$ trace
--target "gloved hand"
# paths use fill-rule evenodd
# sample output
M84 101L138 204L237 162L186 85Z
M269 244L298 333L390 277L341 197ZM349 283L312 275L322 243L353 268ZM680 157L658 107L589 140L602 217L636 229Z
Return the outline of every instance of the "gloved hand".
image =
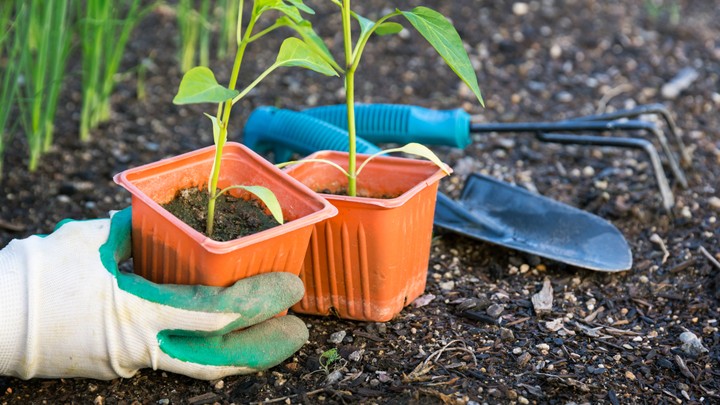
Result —
M151 367L202 379L214 379L233 374L250 373L277 365L295 352L307 341L308 331L303 322L294 316L272 317L300 300L305 289L298 277L288 273L272 273L244 279L227 288L154 284L136 275L118 271L118 263L131 256L129 208L108 219L63 222L48 236L34 236L21 240L14 240L0 252L0 374L26 379L34 377L87 377L99 379L129 378L142 368Z

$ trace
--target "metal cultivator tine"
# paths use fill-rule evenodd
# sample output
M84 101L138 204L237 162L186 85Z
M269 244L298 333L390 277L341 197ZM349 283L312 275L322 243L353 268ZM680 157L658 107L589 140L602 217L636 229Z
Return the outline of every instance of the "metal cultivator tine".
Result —
M592 145L621 147L639 149L643 151L648 155L658 186L662 200L664 208L669 214L675 203L673 194L662 166L661 160L657 150L651 142L645 139L639 138L625 138L570 134L543 133L538 133L537 137L540 141L567 144Z
M664 131L656 123L637 119L641 115L653 114L662 116L668 131L677 145L683 164L688 165L690 161L690 155L673 120L665 107L660 104L651 104L630 109L601 114L585 116L554 122L487 123L471 124L471 131L476 133L497 132L501 133L522 132L534 133L539 141L558 143L632 148L643 150L649 157L663 202L664 207L669 213L674 204L674 197L662 164L661 155L651 141L641 138L610 136L587 135L587 133L616 132L631 132L646 133L657 140L673 176L682 188L687 188L688 184L686 176L670 146Z
M632 118L644 115L659 115L664 121L671 136L675 141L679 150L681 163L685 167L689 166L691 162L691 157L689 149L685 145L681 135L668 109L662 104L657 103L655 104L642 105L631 109L620 110L612 112L578 117L570 120L579 121L601 121L616 120L624 118Z

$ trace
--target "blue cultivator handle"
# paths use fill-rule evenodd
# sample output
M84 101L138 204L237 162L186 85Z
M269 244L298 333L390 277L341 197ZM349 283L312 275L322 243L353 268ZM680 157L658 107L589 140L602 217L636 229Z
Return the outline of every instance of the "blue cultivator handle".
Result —
M434 110L416 106L385 104L360 104L355 106L356 124L357 135L373 143L396 143L403 144L415 142L427 145L443 145L464 148L471 143L470 130L470 115L462 109L444 110ZM345 105L334 105L307 109L302 112L313 116L340 128L347 128L347 110Z
M253 112L248 119L244 130L243 141L246 145L257 152L262 153L270 151L274 152L276 162L283 162L289 160L293 152L306 155L321 150L347 151L349 147L347 131L319 119L303 113L271 107L260 107ZM356 147L358 153L372 154L381 151L378 147L358 137Z

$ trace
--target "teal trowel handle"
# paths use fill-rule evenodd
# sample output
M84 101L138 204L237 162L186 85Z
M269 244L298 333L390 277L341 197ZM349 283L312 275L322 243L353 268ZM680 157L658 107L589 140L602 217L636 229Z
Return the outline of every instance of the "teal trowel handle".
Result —
M274 152L276 162L283 162L289 160L293 152L306 155L321 150L347 151L349 144L347 131L309 115L295 111L279 109L272 107L261 107L253 111L248 119L243 134L243 143L257 152L262 153L270 151ZM371 154L380 151L376 146L358 137L356 144L357 153Z
M464 148L470 144L470 115L462 109L444 110L434 110L416 106L385 104L357 104L355 108L357 135L372 143L396 143L405 144L411 142L415 142L427 145L443 145ZM347 128L347 110L345 105L336 105L318 107L304 110L303 113L313 116L341 128Z

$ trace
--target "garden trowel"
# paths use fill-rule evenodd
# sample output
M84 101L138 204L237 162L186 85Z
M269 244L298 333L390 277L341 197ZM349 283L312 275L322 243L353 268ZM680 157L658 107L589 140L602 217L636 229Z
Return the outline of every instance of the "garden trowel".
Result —
M551 199L534 194L519 187L484 176L475 174L468 177L460 199L456 201L438 192L434 221L435 226L473 238L576 266L594 270L611 272L627 270L632 266L632 258L628 244L618 229L602 218ZM348 150L348 137L346 131L325 121L303 113L269 107L262 107L255 110L248 119L244 132L243 142L257 152L274 152L276 161L288 161L291 152L309 154L318 150ZM380 150L377 146L362 139L357 140L357 152L371 154Z

